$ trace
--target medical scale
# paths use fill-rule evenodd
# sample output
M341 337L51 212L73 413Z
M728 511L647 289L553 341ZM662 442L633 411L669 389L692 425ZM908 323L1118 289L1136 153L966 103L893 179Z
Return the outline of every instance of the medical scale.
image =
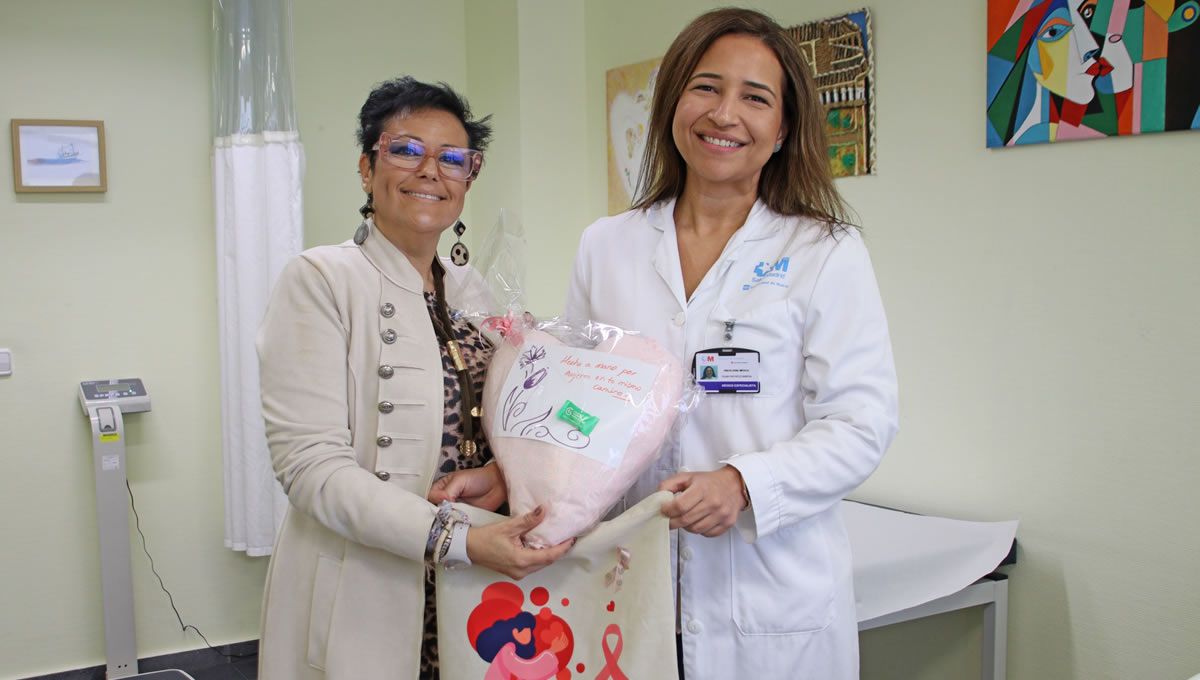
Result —
M80 383L79 397L81 405L91 424L101 568L106 666L106 677L110 680L133 677L161 680L193 680L190 675L178 670L163 670L139 674L136 649L129 531L124 414L148 412L151 408L150 399L142 381L137 378L84 381Z

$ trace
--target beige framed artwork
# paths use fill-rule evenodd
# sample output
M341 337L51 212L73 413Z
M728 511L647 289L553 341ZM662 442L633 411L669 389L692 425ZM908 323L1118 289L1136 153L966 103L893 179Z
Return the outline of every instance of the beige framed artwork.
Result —
M103 121L73 120L13 119L11 123L14 190L19 193L84 192L105 192L107 188L105 153L104 126Z
M617 214L629 209L637 187L646 139L653 92L661 57L613 69L606 71L606 87L608 138L608 208L610 214Z

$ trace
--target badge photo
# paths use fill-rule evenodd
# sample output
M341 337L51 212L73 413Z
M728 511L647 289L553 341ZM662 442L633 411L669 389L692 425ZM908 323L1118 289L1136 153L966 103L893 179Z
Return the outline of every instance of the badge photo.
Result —
M693 373L697 383L707 393L758 394L761 390L761 383L759 379L760 351L734 347L718 347L699 351L694 356L692 364Z

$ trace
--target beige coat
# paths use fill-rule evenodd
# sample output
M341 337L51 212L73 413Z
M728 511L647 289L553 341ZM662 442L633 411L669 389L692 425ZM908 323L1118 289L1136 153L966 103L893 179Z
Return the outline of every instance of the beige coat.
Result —
M423 553L436 508L425 500L437 460L443 428L443 371L438 343L422 295L422 279L405 256L372 227L362 247L350 242L307 250L288 265L278 280L258 337L263 409L273 468L291 502L271 559L263 602L259 676L263 680L417 678L423 622ZM449 265L448 289L456 289L451 278L464 278L464 271Z

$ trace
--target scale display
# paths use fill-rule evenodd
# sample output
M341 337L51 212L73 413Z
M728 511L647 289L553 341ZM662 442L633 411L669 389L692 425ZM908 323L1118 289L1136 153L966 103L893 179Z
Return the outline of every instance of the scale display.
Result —
M147 393L144 385L140 379L135 378L111 380L87 381L80 382L81 394L81 399L86 402L106 401L116 399L132 397L146 397Z

